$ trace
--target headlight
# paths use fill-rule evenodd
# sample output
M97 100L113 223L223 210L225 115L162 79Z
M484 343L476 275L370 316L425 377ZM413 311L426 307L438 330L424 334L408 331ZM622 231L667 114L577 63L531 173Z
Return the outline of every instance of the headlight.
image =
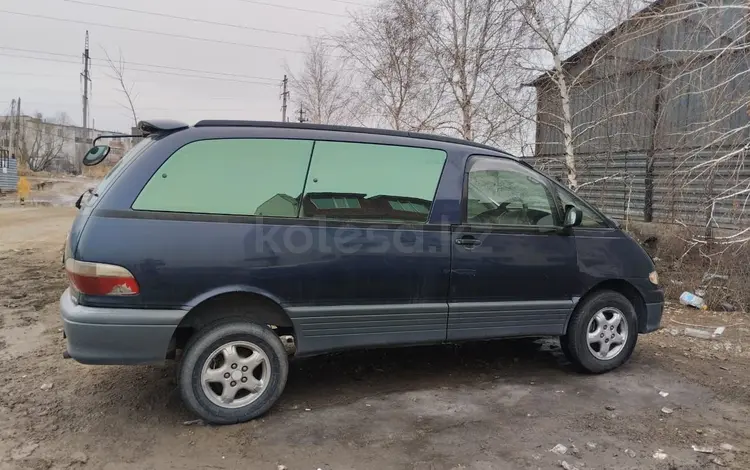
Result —
M659 284L658 274L656 271L652 271L649 275L649 279L652 284L657 285Z

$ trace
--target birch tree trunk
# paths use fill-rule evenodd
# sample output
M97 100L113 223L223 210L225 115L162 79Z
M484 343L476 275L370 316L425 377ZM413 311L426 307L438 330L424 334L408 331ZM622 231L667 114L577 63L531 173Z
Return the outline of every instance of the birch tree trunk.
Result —
M561 58L556 54L555 59L556 76L555 80L558 86L561 101L563 128L563 142L565 154L565 158L566 172L569 186L573 191L577 191L578 187L578 180L576 166L576 159L573 132L573 117L571 109L571 101L569 87L562 66Z

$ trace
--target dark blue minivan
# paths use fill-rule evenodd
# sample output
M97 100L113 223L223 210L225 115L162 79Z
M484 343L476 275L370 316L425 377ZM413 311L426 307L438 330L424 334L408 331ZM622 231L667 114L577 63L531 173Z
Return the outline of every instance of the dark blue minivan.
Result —
M67 355L84 364L141 364L163 361L180 352L179 384L186 406L210 423L235 423L255 418L268 410L282 394L287 377L289 356L304 356L345 349L411 345L524 336L558 336L565 355L584 372L601 373L620 366L631 356L639 333L653 332L660 324L664 297L651 258L610 220L566 188L503 151L461 140L406 132L275 122L201 121L192 127L175 121L142 122L143 139L121 159L84 202L67 239L64 262L71 284L61 297L61 311L67 343ZM107 157L108 146L94 146L83 160L89 166Z

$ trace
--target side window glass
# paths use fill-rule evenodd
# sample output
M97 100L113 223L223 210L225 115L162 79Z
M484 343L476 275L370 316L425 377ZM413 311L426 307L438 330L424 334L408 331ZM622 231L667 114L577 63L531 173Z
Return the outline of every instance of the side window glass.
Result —
M438 150L373 144L317 141L303 197L301 217L363 221L406 222L423 223L427 221L446 158L446 152Z
M101 195L105 192L116 178L118 174L122 172L129 164L145 152L154 142L154 138L144 138L127 152L123 157L118 160L106 174L93 193Z
M545 181L537 175L517 163L498 158L475 158L471 164L468 177L466 222L471 223L497 225L542 226L555 226L555 206Z
M175 212L283 217L297 217L299 203L313 145L313 141L265 139L218 139L193 142L177 150L159 169L143 189L133 205L133 209Z
M562 188L557 188L557 194L564 212L567 211L568 206L573 206L581 210L583 214L581 225L581 227L597 228L607 228L609 226L604 220L577 197Z

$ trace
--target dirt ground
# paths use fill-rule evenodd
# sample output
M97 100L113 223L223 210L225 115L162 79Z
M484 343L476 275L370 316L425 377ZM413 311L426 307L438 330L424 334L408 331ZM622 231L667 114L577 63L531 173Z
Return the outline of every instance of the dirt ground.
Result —
M29 207L49 206L72 207L78 198L86 189L95 187L99 180L80 176L59 175L61 176L26 176L31 188L28 200L24 204ZM0 192L0 208L16 207L20 206L16 193L6 193Z
M750 344L750 322L743 314L699 312L669 305L661 331L640 337L633 360L614 372L597 376L577 374L563 361L555 341L516 340L416 348L352 352L292 361L287 388L279 403L262 419L241 425L218 427L185 423L195 419L181 406L172 363L150 367L89 367L61 357L65 348L56 301L67 284L61 266L61 249L76 209L57 207L0 208L0 469L269 469L380 469L647 469L750 468ZM721 339L705 340L684 336L685 324L728 326ZM564 455L550 451L558 444L567 447ZM692 446L708 447L709 453L695 451Z

